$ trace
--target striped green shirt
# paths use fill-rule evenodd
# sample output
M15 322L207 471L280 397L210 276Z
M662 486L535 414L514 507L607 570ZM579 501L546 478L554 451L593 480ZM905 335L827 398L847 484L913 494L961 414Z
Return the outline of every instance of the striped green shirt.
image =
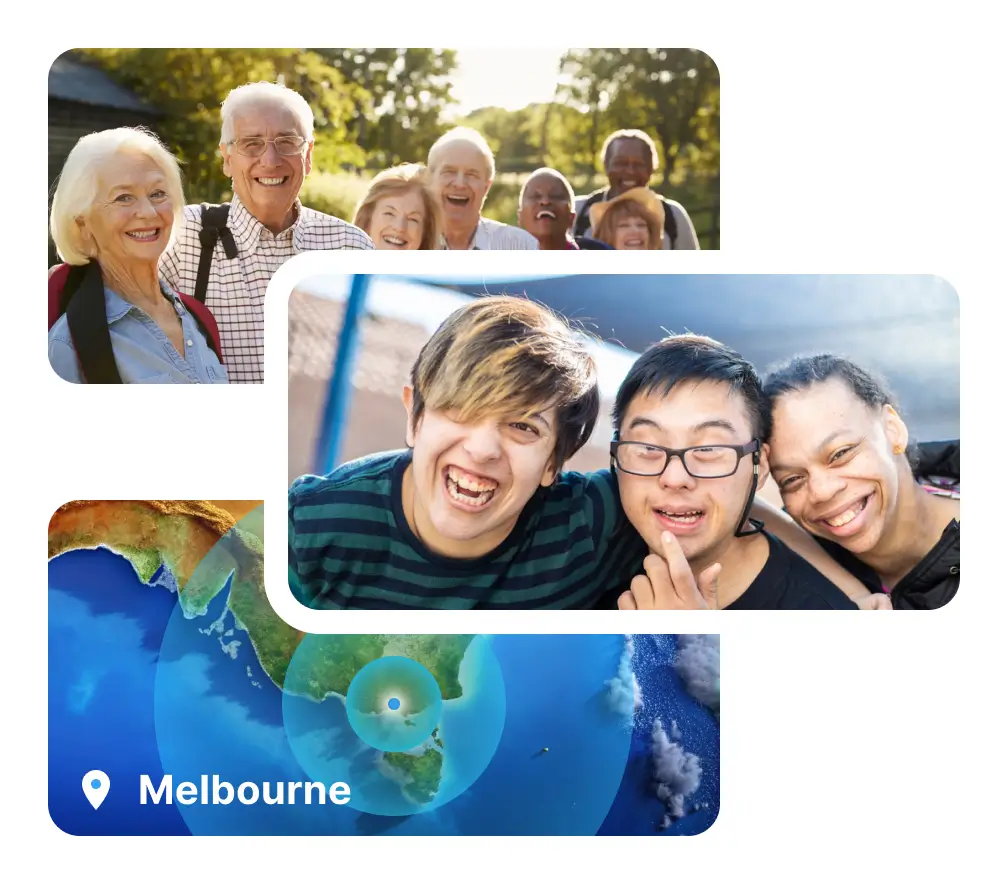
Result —
M562 609L594 607L601 597L616 588L627 589L647 553L646 546L624 517L615 480L607 470L590 474L562 473L551 487L539 488L521 514L509 537L493 551L477 559L452 559L429 551L409 528L402 504L402 481L412 453L403 451L370 456L345 464L326 477L302 476L289 490L289 579L291 591L302 604L315 609Z

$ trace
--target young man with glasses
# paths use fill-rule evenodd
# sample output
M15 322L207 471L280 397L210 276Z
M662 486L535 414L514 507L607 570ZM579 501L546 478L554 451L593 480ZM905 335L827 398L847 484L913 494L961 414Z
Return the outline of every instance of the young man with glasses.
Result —
M845 593L749 515L757 492L766 480L770 409L754 367L725 345L701 336L679 334L653 345L636 361L618 391L612 415L617 436L610 447L624 513L651 550L640 573L617 599L618 608L846 609L858 607Z
M213 251L205 286L205 302L218 322L225 364L232 382L260 384L263 380L263 311L267 284L280 265L299 252L318 249L373 249L373 243L362 230L340 219L303 207L298 197L305 177L310 172L313 146L313 112L302 96L276 83L249 83L231 91L222 105L221 151L224 173L232 179L234 195ZM184 209L184 224L173 245L162 257L160 270L167 285L178 291L200 297L196 291L202 251L201 233L207 227L201 205L190 205Z

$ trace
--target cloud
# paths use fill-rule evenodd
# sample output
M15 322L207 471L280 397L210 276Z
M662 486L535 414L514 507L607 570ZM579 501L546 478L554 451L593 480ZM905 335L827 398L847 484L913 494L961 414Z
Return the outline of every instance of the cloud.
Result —
M719 635L680 635L677 641L677 650L672 665L683 681L688 692L701 703L710 708L719 719L720 701L720 644Z
M676 740L682 738L677 724L673 721L670 728L671 737L665 732L661 720L656 717L652 730L652 756L657 794L668 810L662 821L661 828L666 828L675 820L684 816L686 812L685 802L700 786L702 770L698 756L685 750Z
M632 638L627 635L625 649L620 659L617 676L605 682L608 689L608 702L611 710L622 716L632 717L643 705L642 695L638 681L632 667L633 645Z

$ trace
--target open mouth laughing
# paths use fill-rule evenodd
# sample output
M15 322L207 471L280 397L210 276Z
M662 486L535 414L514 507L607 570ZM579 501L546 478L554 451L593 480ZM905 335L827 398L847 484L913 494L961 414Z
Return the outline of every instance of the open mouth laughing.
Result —
M442 477L449 500L456 506L470 512L477 512L486 508L494 497L499 486L496 480L470 472L454 465L447 465L442 472Z
M382 242L394 249L403 249L407 247L407 241L400 237L390 234L383 234L381 237Z
M639 235L632 235L623 240L622 245L622 249L646 249L647 246L647 242L645 238Z
M546 209L542 209L535 215L535 220L549 219L550 220L556 220L556 214L552 210Z
M468 196L464 195L446 194L445 199L449 206L456 208L466 208L470 203L472 199Z
M254 180L260 185L268 187L276 187L281 186L289 180L289 176L282 176L280 177L255 177Z
M859 498L852 502L834 510L826 516L815 520L831 534L844 537L849 536L857 532L862 526L868 506L875 495L874 491L869 494Z
M662 529L670 531L674 534L680 535L696 532L705 520L705 511L690 507L668 506L660 508L654 508L655 515Z

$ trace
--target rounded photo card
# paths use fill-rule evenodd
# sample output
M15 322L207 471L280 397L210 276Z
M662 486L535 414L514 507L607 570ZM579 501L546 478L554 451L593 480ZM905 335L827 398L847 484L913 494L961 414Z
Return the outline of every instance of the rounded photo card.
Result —
M54 60L48 77L49 123L48 359L56 377L73 384L264 384L264 303L270 279L297 254L324 251L695 251L720 249L720 77L714 61L698 49L406 49L105 48L67 50ZM512 67L516 51L521 53L523 78L499 76Z
M307 260L288 276L288 586L312 628L327 628L346 610L886 610L942 608L959 589L960 342L958 296L948 283L934 276L690 275L530 272L413 274L338 273L322 256L311 271Z
M50 817L62 831L76 835L693 835L706 831L719 815L720 637L715 634L313 634L293 629L273 611L263 586L263 504L258 501L72 501L58 508L48 527L48 788Z

